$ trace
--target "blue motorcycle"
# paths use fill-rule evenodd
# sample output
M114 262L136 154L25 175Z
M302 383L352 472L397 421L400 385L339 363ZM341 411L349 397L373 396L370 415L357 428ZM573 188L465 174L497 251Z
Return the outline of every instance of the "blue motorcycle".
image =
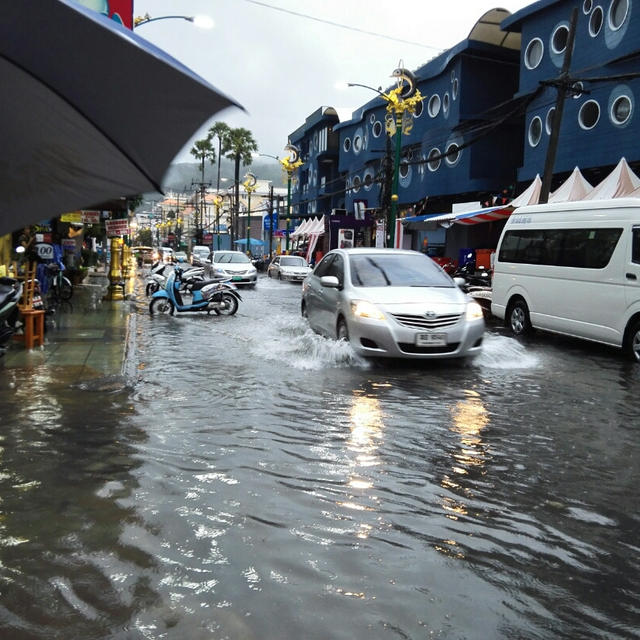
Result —
M234 315L238 308L238 304L242 299L235 285L225 280L210 280L196 281L189 284L187 291L191 296L191 302L184 302L181 293L182 277L182 269L176 268L167 278L164 289L154 292L149 307L150 314L173 314L177 312L194 312L205 311L209 313L213 312L218 315Z

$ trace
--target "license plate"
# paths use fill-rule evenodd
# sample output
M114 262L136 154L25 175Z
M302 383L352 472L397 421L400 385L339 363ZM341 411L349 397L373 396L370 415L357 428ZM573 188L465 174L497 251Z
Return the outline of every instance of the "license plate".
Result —
M438 333L418 333L416 336L416 346L445 346L447 343L446 338L446 334Z
M232 281L241 281L242 279L242 277L240 276L233 276L232 279Z

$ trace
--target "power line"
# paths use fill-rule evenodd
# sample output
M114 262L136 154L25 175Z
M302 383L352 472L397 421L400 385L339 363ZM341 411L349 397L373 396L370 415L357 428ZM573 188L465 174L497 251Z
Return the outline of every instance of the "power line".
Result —
M244 0L246 2L284 13L292 15L347 30L364 34L418 47L432 49L440 52L443 48L398 38L376 32L370 31L324 19L299 12L278 7L269 4L258 0Z

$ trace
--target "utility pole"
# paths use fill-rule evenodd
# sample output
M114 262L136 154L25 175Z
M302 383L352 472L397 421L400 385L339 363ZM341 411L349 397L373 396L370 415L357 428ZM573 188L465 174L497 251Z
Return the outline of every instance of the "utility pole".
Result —
M567 93L573 82L569 75L575 36L578 13L578 8L574 7L571 14L569 30L561 74L557 80L551 83L557 90L557 96L552 121L552 125L546 157L539 203L544 204L548 202L559 139L560 129L564 105Z
M273 228L274 224L273 215L273 185L271 182L269 189L269 207L268 211L269 229L269 257L271 258L272 253L273 239Z

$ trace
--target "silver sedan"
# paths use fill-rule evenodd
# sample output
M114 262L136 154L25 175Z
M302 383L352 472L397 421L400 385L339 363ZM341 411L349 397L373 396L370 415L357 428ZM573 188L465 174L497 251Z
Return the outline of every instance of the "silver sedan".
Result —
M302 282L307 275L312 271L304 257L298 256L281 255L283 256L276 256L270 264L267 271L267 277L290 281Z
M301 311L316 332L338 339L348 340L355 351L362 356L427 359L456 358L476 355L480 352L485 328L482 308L460 289L452 279L437 264L424 254L408 250L361 248L357 249L337 249L327 253L303 283Z

